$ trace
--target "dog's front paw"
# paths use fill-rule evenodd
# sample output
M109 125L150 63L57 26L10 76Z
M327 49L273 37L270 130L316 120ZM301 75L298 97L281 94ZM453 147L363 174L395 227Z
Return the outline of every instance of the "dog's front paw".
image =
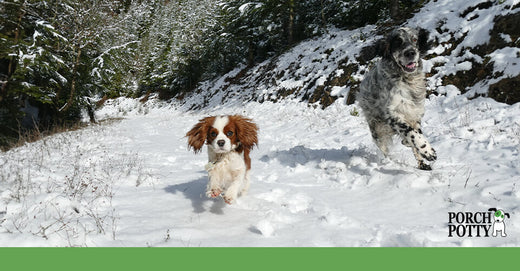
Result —
M422 157L427 160L430 161L434 161L437 159L437 155L435 149L434 149L430 146L427 147L419 149L419 151Z
M431 166L427 164L426 164L422 161L420 161L418 167L419 169L423 170L428 171L432 170Z
M237 192L232 188L225 191L222 197L226 203L230 205L235 202L235 201L238 196Z
M436 151L432 148L430 144L422 137L420 138L424 140L421 140L417 139L414 143L421 157L429 161L433 161L437 159Z
M235 201L235 198L231 196L225 195L224 194L223 198L226 203L230 205Z
M208 189L206 192L206 196L211 198L215 198L221 195L222 191L220 188L211 188L213 189Z

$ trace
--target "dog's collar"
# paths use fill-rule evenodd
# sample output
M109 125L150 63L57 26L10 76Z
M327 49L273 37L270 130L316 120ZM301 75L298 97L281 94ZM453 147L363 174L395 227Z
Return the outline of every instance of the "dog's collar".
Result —
M215 167L217 163L221 162L222 158L223 158L223 154L216 154L216 161L209 161L205 166L205 170L209 172L210 171Z

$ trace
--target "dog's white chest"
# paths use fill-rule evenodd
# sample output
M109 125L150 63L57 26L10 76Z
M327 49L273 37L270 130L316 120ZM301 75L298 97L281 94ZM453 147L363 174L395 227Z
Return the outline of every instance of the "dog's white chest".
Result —
M223 169L224 168L230 171L245 170L245 165L243 153L238 153L234 151L229 152L225 153L216 153L208 147L208 163L205 168L209 171L217 168Z
M389 109L393 112L401 116L404 120L408 120L408 122L412 123L421 119L424 114L424 101L425 97L424 88L420 87L415 84L410 84L406 82L398 82L391 90L390 100L389 105Z

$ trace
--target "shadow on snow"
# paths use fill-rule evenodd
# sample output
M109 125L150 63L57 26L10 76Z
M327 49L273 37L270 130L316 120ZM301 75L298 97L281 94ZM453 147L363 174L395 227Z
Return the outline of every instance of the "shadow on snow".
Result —
M324 160L327 161L332 161L344 163L348 163L351 158L356 156L364 158L368 161L372 161L376 162L381 161L377 154L369 152L366 148L360 148L351 150L346 147L342 147L341 149L311 149L301 145L299 145L288 150L278 151L271 154L265 155L259 159L263 162L268 162L276 158L283 165L291 167L296 167L298 164L303 165L311 161L320 162Z
M166 192L174 194L181 193L188 199L191 200L192 205L195 213L202 213L206 211L205 204L207 202L213 202L213 203L209 210L211 213L218 214L223 214L223 209L226 204L222 199L211 199L206 197L205 193L207 182L207 177L205 176L198 179L189 182L173 185L167 186L165 189Z

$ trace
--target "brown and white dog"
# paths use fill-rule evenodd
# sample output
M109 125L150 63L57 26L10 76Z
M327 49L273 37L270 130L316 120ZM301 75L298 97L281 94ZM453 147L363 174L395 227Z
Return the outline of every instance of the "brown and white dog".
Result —
M189 147L196 153L200 152L204 144L207 144L208 154L208 164L205 166L209 176L209 181L206 192L207 196L213 198L217 197L221 195L227 204L231 204L238 196L246 193L249 188L250 182L249 172L251 168L251 160L249 154L253 147L258 144L257 134L258 128L254 122L250 119L239 115L233 115L229 116L213 116L202 119L187 133Z

